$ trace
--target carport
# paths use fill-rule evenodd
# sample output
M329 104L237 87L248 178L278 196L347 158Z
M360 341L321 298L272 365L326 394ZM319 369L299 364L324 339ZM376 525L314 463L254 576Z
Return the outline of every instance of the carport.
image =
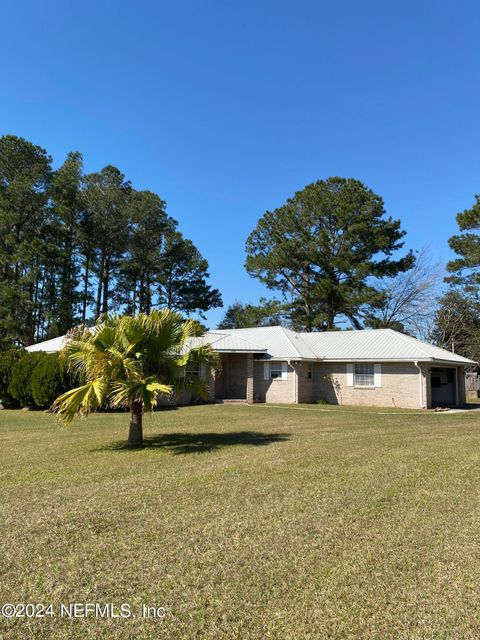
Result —
M457 377L458 369L453 367L432 367L430 379L431 381L431 396L432 406L441 406L445 405L450 406L454 406L459 405Z

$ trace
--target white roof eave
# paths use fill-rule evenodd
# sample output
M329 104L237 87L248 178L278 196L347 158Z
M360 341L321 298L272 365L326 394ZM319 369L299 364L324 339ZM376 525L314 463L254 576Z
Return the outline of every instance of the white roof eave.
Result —
M214 345L212 345L212 349L217 352L220 353L244 353L248 354L251 353L253 354L258 353L263 355L268 351L265 349L255 349L257 350L251 349L220 349L222 348L217 349Z

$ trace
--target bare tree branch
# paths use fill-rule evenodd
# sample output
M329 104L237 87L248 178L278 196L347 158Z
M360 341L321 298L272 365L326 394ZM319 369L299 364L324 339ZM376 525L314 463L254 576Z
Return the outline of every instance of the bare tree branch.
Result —
M440 262L434 260L428 247L424 247L418 252L414 266L409 270L392 278L379 280L374 283L375 288L379 291L383 298L381 304L367 319L367 325L375 327L395 327L402 328L409 333L424 338L429 332L429 327L433 321L443 278L443 269Z

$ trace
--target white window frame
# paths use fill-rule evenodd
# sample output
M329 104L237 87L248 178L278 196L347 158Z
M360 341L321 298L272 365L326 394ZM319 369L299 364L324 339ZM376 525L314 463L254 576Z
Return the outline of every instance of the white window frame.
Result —
M270 378L271 380L275 380L282 379L282 373L283 375L282 367L282 363L280 362L273 362L271 363L270 364Z
M362 389L373 389L378 388L382 386L382 365L379 363L358 362L356 363L347 363L347 386ZM373 385L362 385L355 382L356 372L355 370L356 366L361 366L363 365L368 365L373 366Z
M264 362L264 379L271 381L287 380L288 376L288 367L287 362L283 361L274 361L270 362ZM272 377L272 368L274 368L279 375Z
M378 363L374 364L370 362L351 362L347 364L347 387L355 387L358 389L376 389L382 386L382 365ZM362 365L364 364L368 364L373 366L373 385L363 385L355 384L355 365Z
M354 363L353 371L354 375L354 387L361 388L375 388L375 369L374 364L368 363ZM371 384L364 383L357 381L357 377L360 378L367 378L371 379ZM365 370L363 372L357 372L357 368L359 369L363 368ZM369 373L364 372L367 367L369 368Z

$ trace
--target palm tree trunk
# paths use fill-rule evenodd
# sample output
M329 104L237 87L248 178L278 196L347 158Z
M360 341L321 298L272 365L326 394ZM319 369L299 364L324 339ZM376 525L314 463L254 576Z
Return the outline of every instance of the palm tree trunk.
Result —
M142 402L133 402L131 409L130 424L128 442L129 446L142 446L143 442L142 411Z

